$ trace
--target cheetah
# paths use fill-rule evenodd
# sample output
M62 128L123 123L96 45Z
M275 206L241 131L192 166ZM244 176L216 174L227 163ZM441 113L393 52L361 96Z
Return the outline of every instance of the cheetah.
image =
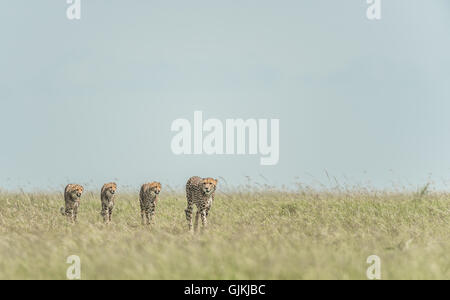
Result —
M142 185L140 192L140 203L142 223L144 225L149 225L153 220L155 212L156 205L158 200L158 196L161 190L161 184L158 182L153 182Z
M194 225L194 230L196 231L198 227L198 220L201 216L202 225L202 229L205 229L207 226L207 219L212 203L214 199L216 188L218 181L217 179L209 178L202 178L195 176L187 180L186 188L187 208L185 209L186 217L188 224L188 228L190 232L193 232L192 216L194 204L195 204L197 208Z
M78 208L80 204L80 198L84 190L84 189L81 185L73 184L68 184L66 187L64 192L65 206L60 208L60 211L63 215L68 217L69 221L73 222L77 222Z
M114 209L114 203L117 186L116 183L112 182L110 183L104 184L101 190L101 213L100 213L103 218L104 223L108 223L111 222L113 207Z

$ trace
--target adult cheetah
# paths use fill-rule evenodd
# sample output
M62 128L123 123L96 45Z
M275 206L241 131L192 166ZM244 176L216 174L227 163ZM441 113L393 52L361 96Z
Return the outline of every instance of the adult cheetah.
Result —
M192 218L194 203L197 208L194 225L194 230L197 230L198 226L198 220L201 216L202 224L202 229L205 229L207 225L207 219L212 203L214 200L215 192L218 181L217 179L209 178L202 178L195 176L187 180L186 188L187 208L185 209L186 217L188 224L188 228L191 233L193 228L192 222Z
M149 224L154 221L153 220L155 212L156 205L158 200L158 196L161 190L161 184L158 182L153 182L142 185L140 192L140 202L142 225Z
M68 184L66 187L64 192L65 206L60 208L60 211L63 215L68 217L69 221L73 222L77 222L78 208L80 204L80 198L84 190L84 189L81 185L75 184Z
M114 202L116 193L117 185L116 183L112 182L110 183L104 184L101 190L101 213L99 213L103 216L103 220L106 224L107 223L111 222L113 207L114 209Z

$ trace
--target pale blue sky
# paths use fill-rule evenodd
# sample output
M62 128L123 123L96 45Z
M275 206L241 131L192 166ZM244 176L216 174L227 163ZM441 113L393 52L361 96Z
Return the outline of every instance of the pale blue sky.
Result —
M0 188L58 188L70 182L82 183L93 189L113 179L123 186L138 187L142 182L156 180L179 187L192 175L222 177L231 184L245 183L247 175L262 183L262 175L272 183L291 185L296 182L329 184L324 170L345 184L368 184L382 188L397 185L419 186L432 179L436 187L448 189L450 182L450 2L446 0L383 0L382 21L368 21L365 15L366 1L360 0L291 0L276 1L252 0L130 1L82 0L82 18L79 22L66 20L66 1L30 1L18 0L2 5L0 11L0 85L1 119ZM192 119L194 110L202 110L206 118L280 118L280 160L278 166L259 166L259 156L174 156L170 148L172 121L178 118Z

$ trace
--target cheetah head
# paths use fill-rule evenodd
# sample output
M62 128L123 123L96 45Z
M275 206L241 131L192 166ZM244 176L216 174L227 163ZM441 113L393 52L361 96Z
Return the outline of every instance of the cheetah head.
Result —
M114 195L116 192L117 187L116 183L110 183L108 184L107 184L106 188L106 192L112 195Z
M158 195L161 191L161 184L158 182L152 182L150 185L150 190L156 195Z
M215 190L217 185L218 180L217 179L209 178L206 178L202 179L202 190L204 193L204 194L208 195L212 194Z
M80 198L84 190L84 188L80 185L76 185L71 189L70 194L71 194L73 198Z

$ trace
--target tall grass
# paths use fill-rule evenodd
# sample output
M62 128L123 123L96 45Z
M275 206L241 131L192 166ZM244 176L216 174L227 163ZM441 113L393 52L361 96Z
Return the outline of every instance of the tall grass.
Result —
M101 219L99 193L87 192L83 195L78 224L70 225L58 211L63 204L62 193L24 193L0 192L0 279L65 279L67 267L66 258L71 255L80 255L82 279L366 279L367 257L374 254L381 257L382 279L450 279L450 223L450 199L448 194L431 192L426 188L416 193L380 191L365 188L353 189L339 189L318 191L311 188L301 188L297 191L282 191L265 186L218 191L210 214L208 230L201 234L191 235L186 232L185 198L182 193L163 191L157 209L155 227L141 226L137 193L123 192L118 194L112 224L104 225Z

